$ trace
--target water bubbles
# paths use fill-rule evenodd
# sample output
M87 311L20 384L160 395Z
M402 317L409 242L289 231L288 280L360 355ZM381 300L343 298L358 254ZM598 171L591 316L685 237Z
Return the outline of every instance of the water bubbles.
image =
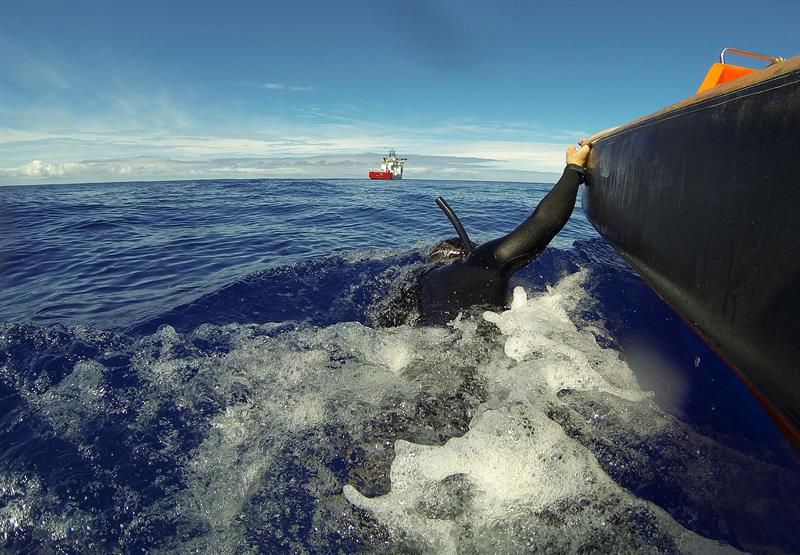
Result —
M567 314L581 298L575 291L584 276L572 275L544 295L529 299L522 288L516 288L510 310L502 313L484 312L484 318L501 329L505 355L517 363L486 365L482 368L491 396L470 423L469 431L439 447L396 441L391 473L391 490L385 495L369 498L348 485L343 489L346 498L356 506L369 511L388 526L397 540L420 551L453 553L465 550L515 552L524 546L553 551L632 550L681 551L673 546L688 537L694 545L716 549L718 544L696 537L661 510L641 501L614 483L589 452L567 435L571 427L563 428L553 421L562 392L590 391L634 403L650 398L636 387L634 377L616 355L597 345L592 334L579 331ZM643 515L630 529L623 514ZM604 415L592 411L590 422L600 422ZM620 385L611 385L607 375ZM610 531L597 536L599 529Z
M518 552L531 549L553 552L635 551L702 552L720 547L690 531L692 510L669 507L674 516L635 495L635 487L683 480L696 495L715 490L710 472L717 448L658 409L614 349L596 339L603 334L602 322L582 320L585 272L577 272L537 295L516 289L510 310L460 316L447 326L374 328L353 321L321 326L293 323L207 325L185 334L168 324L136 340L83 328L3 327L3 352L14 353L0 369L0 378L18 404L3 420L17 435L13 453L33 469L30 475L0 472L0 534L14 545L41 545L54 551L280 552L303 551ZM720 530L702 529L702 535L720 538Z

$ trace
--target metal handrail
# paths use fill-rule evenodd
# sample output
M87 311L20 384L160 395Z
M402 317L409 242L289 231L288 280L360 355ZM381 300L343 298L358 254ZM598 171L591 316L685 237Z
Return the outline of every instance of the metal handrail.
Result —
M725 63L724 57L727 52L749 56L771 62L771 64L779 63L785 61L785 58L781 57L774 57L761 54L749 51L731 48L724 48L720 54L720 63Z

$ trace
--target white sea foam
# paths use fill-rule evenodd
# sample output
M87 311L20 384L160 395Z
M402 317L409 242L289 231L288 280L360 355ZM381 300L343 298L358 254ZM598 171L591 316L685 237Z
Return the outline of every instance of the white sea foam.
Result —
M524 290L516 287L510 309L501 313L485 312L484 318L498 326L509 362L501 361L482 367L491 395L462 437L452 438L443 446L416 445L399 439L395 445L396 456L391 468L391 492L370 499L348 484L343 491L349 502L372 513L392 530L396 537L414 550L436 553L477 552L515 552L541 549L568 552L584 550L619 551L662 551L669 547L681 552L707 553L733 551L730 547L702 538L676 523L665 511L628 493L606 475L590 452L547 416L547 408L558 403L557 394L564 389L599 391L627 401L640 401L650 396L639 389L631 371L614 351L599 347L592 333L578 330L568 314L582 299L580 284L585 277L582 272L567 277L547 293L528 299ZM646 528L628 521L632 513L647 521Z
M629 426L639 434L657 433L672 423L650 400L618 353L597 344L602 324L581 321L578 315L587 299L581 272L567 276L546 292L529 297L517 288L511 309L478 317L460 317L444 327L374 329L354 322L320 328L293 324L201 326L188 338L167 326L136 344L132 365L139 382L125 404L110 393L108 369L98 362L80 362L68 377L42 393L31 387L24 395L60 437L78 442L78 447L91 461L94 435L84 429L103 415L134 411L128 432L152 440L140 451L155 466L174 460L178 477L157 502L143 508L136 491L120 486L115 495L133 514L121 541L132 541L153 523L167 521L178 531L160 544L165 551L234 553L267 549L335 551L329 537L349 538L349 548L422 552L623 551L704 553L730 549L679 526L664 510L629 493L608 477L590 451L566 431L552 412L581 408L568 416L585 429L602 422L624 437ZM32 481L23 496L12 496L0 514L0 533L9 533L33 513L21 498L52 520L49 537L61 538L69 528L87 526L92 518L77 511L68 516L44 508L53 505ZM162 415L166 409L199 415L190 425L200 439L189 449L181 445L177 424ZM198 349L193 342L222 346L210 352ZM598 405L587 405L577 393L595 396Z
M567 314L567 310L574 309L580 300L580 284L585 275L585 270L564 278L555 289L550 289L548 293L529 300L522 286L514 288L511 308L503 313L485 312L484 319L497 325L505 339L504 351L508 357L523 365L531 372L524 377L524 383L533 384L544 381L550 394L555 394L564 389L603 391L628 400L640 400L649 395L638 389L634 375L614 350L599 348L592 331L579 331Z
M12 545L11 541L18 535L26 535L30 526L35 523L38 536L58 541L68 538L80 538L90 536L92 531L93 516L74 506L66 514L59 510L58 496L43 485L39 478L29 473L11 472L9 473L0 473L0 545Z
M208 326L198 332L223 335L235 346L230 352L207 366L201 362L202 382L212 383L218 392L233 389L236 384L248 393L245 401L228 406L224 412L214 418L204 440L187 462L187 488L175 497L180 514L191 521L204 523L209 532L182 545L181 549L205 549L240 546L244 533L240 520L254 495L285 486L278 470L303 436L311 443L300 448L312 452L318 447L314 442L326 443L324 428L332 425L362 442L365 428L381 421L386 412L410 414L414 407L410 401L420 391L421 381L426 381L431 396L440 396L460 378L457 372L445 367L437 374L428 373L432 352L439 352L442 361L456 354L441 347L458 343L451 330L400 327L389 330L376 330L352 322L323 328L300 328L272 337L261 335L269 327L234 325L219 329ZM319 498L334 478L320 459L303 461L318 477L319 486L311 491ZM169 358L148 366L161 375L187 365L187 360ZM196 402L194 388L188 392L178 387L172 392L185 403ZM285 506L263 504L261 508L280 516L293 501L283 499ZM417 374L417 379L405 379L405 372ZM421 378L419 364L426 368Z

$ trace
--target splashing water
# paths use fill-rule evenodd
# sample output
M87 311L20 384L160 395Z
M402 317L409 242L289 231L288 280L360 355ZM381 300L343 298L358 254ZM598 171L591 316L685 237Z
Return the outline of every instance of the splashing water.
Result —
M55 461L32 474L6 473L0 494L4 502L0 522L4 542L78 549L101 549L238 552L250 550L412 550L417 552L632 551L704 553L734 549L686 529L661 508L616 484L581 438L583 427L598 435L635 433L653 438L672 430L672 420L636 384L635 377L616 351L597 344L603 325L576 317L585 301L585 270L565 277L554 287L529 299L518 287L510 311L467 315L442 328L370 328L354 322L321 327L291 324L201 326L188 335L167 327L137 340L84 328L4 326L1 347L11 354L23 340L45 346L59 358L27 373L12 371L21 358L5 363L3 381L19 390L28 412L13 425L19 435L36 428L26 441L25 450L45 449ZM83 348L82 358L70 373L58 373Z
M414 550L447 553L470 551L499 553L542 550L558 552L615 551L689 552L706 553L735 551L727 546L704 539L678 525L666 512L629 494L610 479L591 454L547 416L554 406L562 403L557 394L566 389L587 390L630 401L642 401L649 396L637 388L635 378L614 352L599 347L590 331L579 331L566 314L576 300L582 272L564 279L547 294L527 301L524 289L516 287L511 309L501 314L486 312L483 318L497 325L503 334L506 359L499 358L483 368L488 394L464 436L451 439L443 446L424 446L398 440L391 472L391 493L370 500L351 486L345 486L344 494L352 503L373 513Z
M0 344L0 550L11 552L237 553L248 552L633 552L702 553L719 551L798 552L800 461L773 435L748 393L601 241L590 238L590 225L578 214L536 262L515 276L516 291L508 311L465 313L445 327L411 327L407 301L427 243L408 248L415 240L446 237L451 231L430 200L442 192L455 199L465 224L491 238L530 213L518 194L543 195L549 187L524 184L414 183L414 188L375 190L365 199L363 182L240 182L77 186L0 192L13 217L0 223L20 232L3 235Z

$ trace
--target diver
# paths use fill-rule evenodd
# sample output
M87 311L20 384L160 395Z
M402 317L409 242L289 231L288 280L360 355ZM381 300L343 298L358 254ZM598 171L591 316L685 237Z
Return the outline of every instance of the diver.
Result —
M420 275L419 311L422 322L428 324L444 323L454 318L462 310L475 305L504 306L506 302L508 282L512 275L535 259L565 225L574 209L579 185L584 182L586 161L592 144L584 140L578 150L573 146L568 147L566 153L566 166L560 179L528 218L509 234L476 247L470 242L459 221L441 197L436 200L458 232L459 238L442 241L430 253L428 260L437 264Z

